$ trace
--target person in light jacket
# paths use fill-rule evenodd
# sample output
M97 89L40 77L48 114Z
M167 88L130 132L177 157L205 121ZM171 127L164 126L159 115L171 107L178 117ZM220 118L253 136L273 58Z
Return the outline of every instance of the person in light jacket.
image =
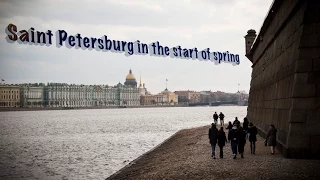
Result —
M276 137L277 130L273 124L271 124L267 134L266 140L269 147L270 145L271 149L271 153L274 154L275 152L275 147L277 142L276 141L277 138Z

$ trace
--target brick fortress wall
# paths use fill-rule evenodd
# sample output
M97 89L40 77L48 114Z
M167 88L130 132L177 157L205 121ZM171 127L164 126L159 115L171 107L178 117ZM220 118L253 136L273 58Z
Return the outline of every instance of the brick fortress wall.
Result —
M320 153L320 20L320 1L316 0L275 0L252 47L252 41L257 35L248 32L246 39L246 55L252 62L252 75L247 118L251 121L259 128L259 132L264 138L268 130L270 124L274 124L278 130L278 138L277 136L278 148L286 158L319 158Z

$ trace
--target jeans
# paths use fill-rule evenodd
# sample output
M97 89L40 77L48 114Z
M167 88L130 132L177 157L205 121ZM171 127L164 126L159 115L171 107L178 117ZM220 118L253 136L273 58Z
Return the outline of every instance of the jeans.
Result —
M235 156L237 153L237 146L238 146L237 142L232 140L231 143L232 154L233 153Z
M250 141L250 145L251 153L255 153L255 141Z
M223 146L219 146L220 148L220 158L223 158Z
M220 118L220 123L222 127L224 124L224 120L223 119L221 120Z
M211 144L212 151L212 155L215 156L215 152L216 144Z

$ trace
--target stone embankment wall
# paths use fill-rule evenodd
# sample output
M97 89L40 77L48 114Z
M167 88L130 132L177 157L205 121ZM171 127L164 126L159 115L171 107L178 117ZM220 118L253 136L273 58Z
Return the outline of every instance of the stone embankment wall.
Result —
M278 130L278 134L277 141L280 149L285 157L292 158L319 158L320 153L320 0L275 0L256 39L252 46L248 46L252 41L252 37L257 36L251 30L246 37L246 55L252 62L252 75L247 118L251 121L258 127L261 135L264 136L267 132L270 124L274 124Z

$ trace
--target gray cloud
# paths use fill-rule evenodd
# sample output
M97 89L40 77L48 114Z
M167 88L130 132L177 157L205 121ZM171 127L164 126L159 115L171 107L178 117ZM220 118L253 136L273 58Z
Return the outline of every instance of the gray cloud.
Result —
M207 90L221 90L231 92L237 91L237 83L240 82L242 88L248 92L250 83L251 63L244 57L244 35L249 28L259 29L270 5L272 0L230 1L185 1L178 3L167 0L159 1L109 1L99 0L87 1L83 0L59 1L50 0L12 1L0 1L0 54L0 77L5 78L6 82L19 83L27 81L34 82L61 82L85 84L114 84L124 81L130 67L139 80L139 72L142 71L142 79L153 93L157 93L165 88L165 79L169 78L169 89L174 90L182 89ZM209 47L213 50L228 51L240 54L241 64L235 67L230 64L215 65L209 62L202 62L198 61L135 55L126 58L123 54L117 54L109 52L97 52L93 51L51 47L34 46L17 44L8 44L5 40L4 28L10 23L15 23L18 27L27 29L31 26L40 31L64 29L71 34L80 33L85 36L100 37L105 34L114 39L130 41L140 40L145 43L150 43L158 40L162 45L173 46L180 45L187 48L197 47L201 49Z

